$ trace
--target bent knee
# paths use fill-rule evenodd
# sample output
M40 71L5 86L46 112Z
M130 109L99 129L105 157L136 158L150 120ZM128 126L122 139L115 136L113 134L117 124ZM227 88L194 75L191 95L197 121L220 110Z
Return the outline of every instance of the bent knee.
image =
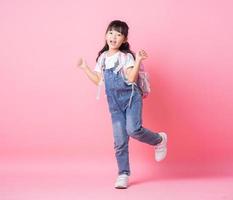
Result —
M140 133L141 129L141 126L132 126L130 127L131 126L127 127L127 134L132 137L136 136Z

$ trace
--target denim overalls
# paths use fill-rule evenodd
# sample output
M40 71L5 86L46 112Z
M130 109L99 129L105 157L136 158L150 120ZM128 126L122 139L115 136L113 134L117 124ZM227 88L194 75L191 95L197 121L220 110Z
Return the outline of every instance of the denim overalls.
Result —
M118 168L118 174L125 174L130 175L130 171L128 150L128 146L129 136L140 141L151 145L155 145L161 142L162 140L161 136L157 133L152 132L149 130L142 127L142 96L139 88L135 85L130 85L126 83L122 76L121 71L116 72L117 64L115 64L115 67L110 69L105 69L105 62L103 68L103 73L105 85L105 90L109 107L109 110L111 114L112 123L114 139L114 143L115 155L117 160Z

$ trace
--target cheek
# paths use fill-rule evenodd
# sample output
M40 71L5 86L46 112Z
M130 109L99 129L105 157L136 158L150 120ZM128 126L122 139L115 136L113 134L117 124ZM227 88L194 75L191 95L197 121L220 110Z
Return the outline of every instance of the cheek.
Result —
M126 38L120 38L120 42L123 43L125 39Z
M123 41L121 37L118 37L117 40L120 44L122 41Z
M121 44L125 41L123 40L121 40L120 39L119 44Z
M109 40L110 39L110 35L106 35L105 38L105 40Z

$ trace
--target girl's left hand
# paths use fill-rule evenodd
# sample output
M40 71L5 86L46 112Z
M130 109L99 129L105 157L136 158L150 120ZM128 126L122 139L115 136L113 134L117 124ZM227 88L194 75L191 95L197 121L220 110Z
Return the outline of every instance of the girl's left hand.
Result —
M147 53L143 50L141 50L137 52L136 55L136 60L140 61L146 59L148 57Z

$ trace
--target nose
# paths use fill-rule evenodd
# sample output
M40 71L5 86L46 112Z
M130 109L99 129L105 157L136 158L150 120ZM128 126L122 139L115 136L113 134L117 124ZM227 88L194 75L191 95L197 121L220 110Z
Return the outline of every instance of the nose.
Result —
M113 34L113 38L116 39L117 35L118 34Z

